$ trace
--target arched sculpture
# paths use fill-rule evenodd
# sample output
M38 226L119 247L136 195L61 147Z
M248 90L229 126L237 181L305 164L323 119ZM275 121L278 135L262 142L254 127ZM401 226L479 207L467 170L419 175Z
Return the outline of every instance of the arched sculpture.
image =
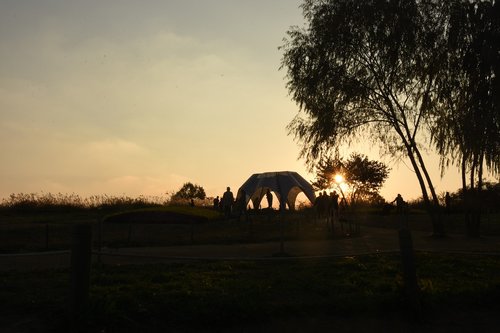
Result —
M295 210L295 201L299 193L303 192L309 200L313 203L315 199L315 194L311 184L296 172L286 171L282 171L280 172L270 172L254 174L240 187L237 194L237 198L241 198L242 195L245 194L245 203L247 206L250 199L254 207L258 207L267 190L269 189L275 193L278 198L280 205L280 209L284 209L287 204L290 210Z

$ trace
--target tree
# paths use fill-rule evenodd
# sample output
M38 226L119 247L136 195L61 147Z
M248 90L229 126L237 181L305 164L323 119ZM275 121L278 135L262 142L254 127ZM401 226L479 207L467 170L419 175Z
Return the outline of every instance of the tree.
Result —
M443 56L444 61L440 67L436 91L439 98L434 109L435 120L432 125L432 140L441 157L442 172L451 163L460 167L462 174L462 192L466 208L465 213L468 236L479 236L483 182L483 170L485 166L492 174L500 173L500 105L499 101L500 75L500 3L490 1L452 1L448 8L449 24L445 40Z
M180 190L173 195L172 198L177 199L187 199L185 200L194 199L199 199L203 200L206 198L206 194L204 188L198 185L194 184L190 182L187 182L182 186Z
M410 161L420 186L425 204L432 218L434 235L444 235L444 225L435 213L439 200L421 153L421 148L426 139L424 131L434 96L432 93L442 54L435 50L446 27L446 23L441 14L442 1L436 0L423 1L413 0L390 1L382 0L361 1L355 0L305 0L302 7L307 24L306 28L292 27L282 47L283 55L281 68L287 68L287 86L292 97L299 105L300 111L288 126L289 132L302 143L301 156L306 158L307 163L313 163L326 153L358 138L361 133L370 141L379 143L383 150L395 157L406 156Z
M331 188L333 188L335 184L335 175L344 173L344 162L337 153L334 158L330 155L323 157L318 161L317 165L313 167L316 173L316 179L311 184L315 190L319 191Z
M346 173L344 176L348 183L351 189L351 202L354 204L361 200L370 201L379 195L379 191L389 174L389 170L387 166L381 162L370 160L364 155L356 154L352 154L346 165Z
M317 170L316 181L311 185L319 190L335 187L335 175L342 175L345 183L349 186L349 202L354 205L361 201L365 201L372 202L380 197L379 190L387 178L389 173L389 168L381 162L369 160L365 155L354 153L345 161L337 155L334 157L329 156L321 159L316 169Z

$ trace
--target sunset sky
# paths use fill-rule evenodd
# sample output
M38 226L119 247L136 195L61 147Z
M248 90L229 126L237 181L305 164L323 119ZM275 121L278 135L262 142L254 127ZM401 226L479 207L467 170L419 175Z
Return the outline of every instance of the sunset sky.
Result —
M236 190L252 173L285 170L296 171L309 181L314 176L307 173L303 160L298 160L299 147L285 128L299 110L286 91L285 70L279 70L281 53L278 49L290 26L304 24L298 0L157 0L153 1L109 0L1 0L0 7L0 200L12 193L74 193L86 196L97 194L138 196L143 195L154 196L178 190L183 183L189 181L203 186L209 196L221 195L227 185ZM399 192L406 198L415 198L421 194L414 173L405 164L379 158L377 145L366 142L352 150L386 163L392 170L381 194L391 201ZM460 185L458 169L452 167L441 181L437 161L431 156L429 167L438 192L455 191Z

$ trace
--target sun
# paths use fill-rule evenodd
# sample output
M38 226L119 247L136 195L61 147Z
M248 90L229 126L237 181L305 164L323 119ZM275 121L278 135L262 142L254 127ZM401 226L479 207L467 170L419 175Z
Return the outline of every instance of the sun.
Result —
M338 174L337 173L334 177L335 182L338 184L343 183L344 181L344 177L342 175Z

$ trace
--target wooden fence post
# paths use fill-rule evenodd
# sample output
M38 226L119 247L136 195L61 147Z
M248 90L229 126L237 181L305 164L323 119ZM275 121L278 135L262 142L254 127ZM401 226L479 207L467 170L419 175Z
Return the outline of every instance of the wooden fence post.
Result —
M49 250L49 223L46 223L45 228L45 249L48 250Z
M194 222L195 221L191 220L190 225L190 240L191 244L194 244Z
M92 233L90 224L76 224L73 228L72 236L71 255L71 274L70 305L70 313L71 329L73 332L81 330L85 324L84 321L86 317L90 280L91 258L91 235Z
M406 226L399 229L399 238L401 258L403 271L404 289L409 302L409 304L414 313L415 319L420 319L421 315L420 291L419 289L416 272L416 267L411 232Z
M101 264L101 259L102 241L102 222L103 218L102 217L98 219L98 231L97 229L98 237L98 245L97 243L98 251L98 256L97 260L98 264Z
M132 231L132 222L129 222L128 227L128 233L127 242L129 245L131 241Z

